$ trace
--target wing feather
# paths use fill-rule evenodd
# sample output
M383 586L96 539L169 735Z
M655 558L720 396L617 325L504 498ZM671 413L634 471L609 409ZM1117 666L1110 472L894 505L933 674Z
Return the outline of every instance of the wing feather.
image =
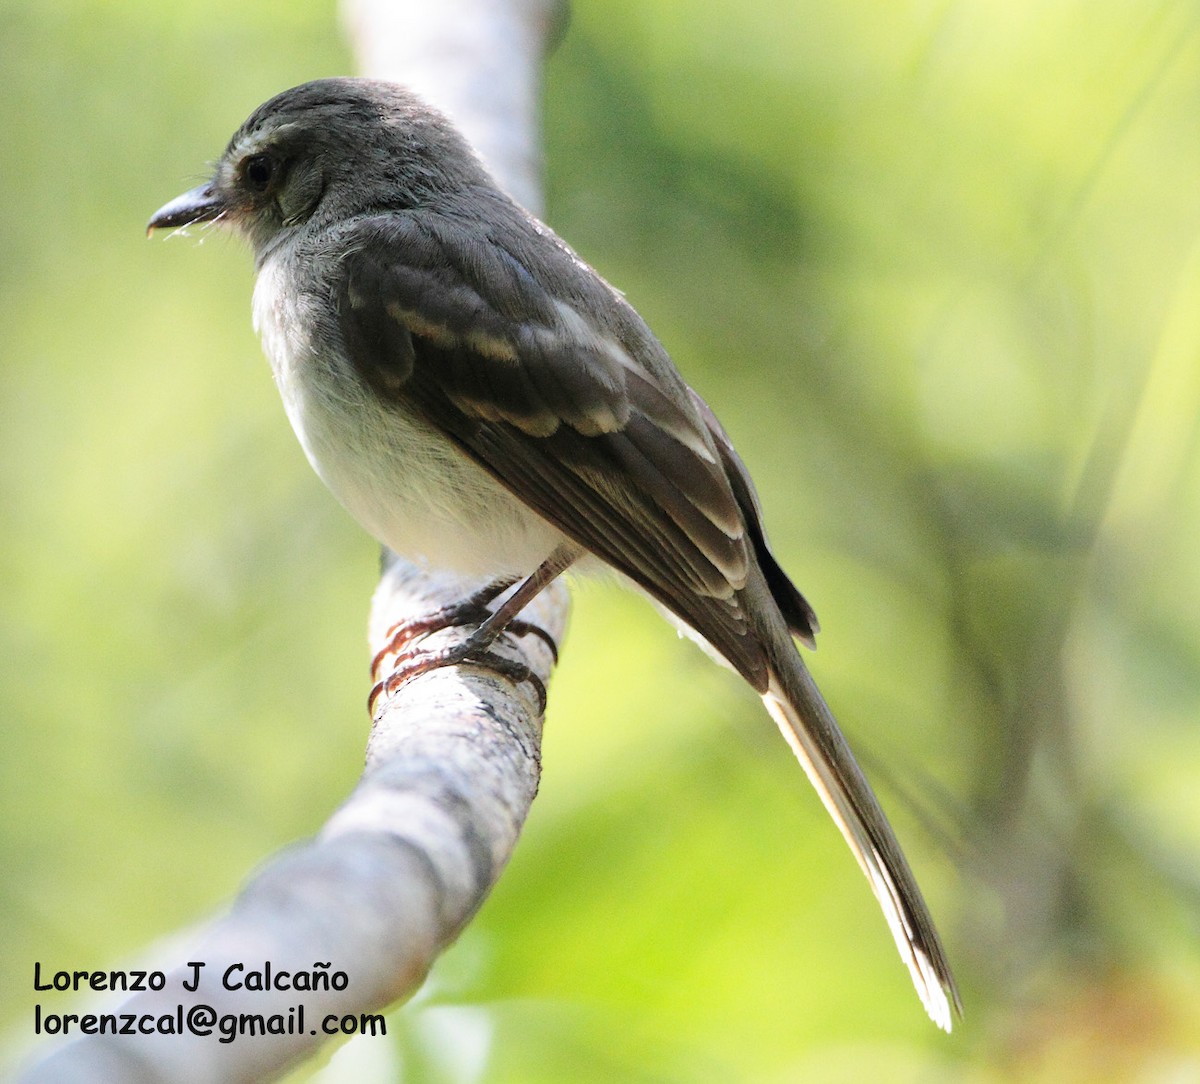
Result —
M453 216L412 210L362 219L351 225L336 295L346 352L362 378L400 408L415 411L452 437L463 451L559 530L631 578L702 635L762 692L768 671L762 648L751 631L740 598L752 562L765 544L742 469L704 404L681 381L662 348L631 307L543 226L531 234L528 220L492 222L490 244Z

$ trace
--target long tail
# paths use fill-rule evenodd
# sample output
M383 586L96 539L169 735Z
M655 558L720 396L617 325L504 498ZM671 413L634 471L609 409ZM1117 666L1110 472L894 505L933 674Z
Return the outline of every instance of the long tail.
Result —
M962 1015L960 998L934 923L890 825L805 664L794 649L775 664L763 702L779 726L863 870L882 909L918 993L931 1019L948 1033L952 1026L952 1012Z

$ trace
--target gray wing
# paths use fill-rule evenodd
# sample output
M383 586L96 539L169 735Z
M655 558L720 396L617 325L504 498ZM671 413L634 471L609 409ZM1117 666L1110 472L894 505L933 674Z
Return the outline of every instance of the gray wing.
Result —
M661 347L622 298L534 219L484 228L478 220L394 212L355 224L336 290L341 334L358 373L386 399L422 414L513 493L572 539L631 578L710 642L763 695L868 877L930 1013L947 1030L957 995L935 928L892 831L798 654L761 629L779 629L780 614L792 632L810 641L817 625L811 609L774 560L766 543L752 482L727 437L705 404L681 381Z
M744 610L742 594L751 562L758 560L793 631L811 640L816 619L767 551L750 480L711 412L680 379L665 352L630 306L540 223L505 203L491 224L442 213L394 212L357 221L340 241L349 248L335 290L344 345L360 376L385 398L423 415L523 501L574 541L623 572L699 632L761 692L767 685L767 660Z

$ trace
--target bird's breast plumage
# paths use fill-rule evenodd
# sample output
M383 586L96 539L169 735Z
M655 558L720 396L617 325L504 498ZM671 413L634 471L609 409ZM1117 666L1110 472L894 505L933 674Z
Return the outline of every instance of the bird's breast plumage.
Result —
M260 268L254 294L254 319L289 419L312 466L333 494L368 532L399 555L463 574L492 577L528 575L562 540L561 533L516 498L421 417L400 403L383 401L364 382L321 319L328 306L317 282L306 283L306 274L294 257L269 260Z

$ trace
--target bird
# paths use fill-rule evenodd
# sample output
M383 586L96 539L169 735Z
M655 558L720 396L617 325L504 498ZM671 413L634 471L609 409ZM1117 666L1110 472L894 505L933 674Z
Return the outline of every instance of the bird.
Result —
M397 83L348 77L314 80L281 92L254 110L231 138L209 179L165 204L150 218L147 233L207 223L228 227L248 241L255 260L254 321L291 423L313 468L351 515L378 541L398 555L495 584L489 598L516 584L515 593L480 620L456 659L484 650L535 594L568 568L606 567L643 592L754 689L786 738L870 884L928 1016L947 1033L963 1007L941 939L899 842L796 645L814 646L817 618L768 545L757 491L727 433L631 304L546 225L507 195L445 115Z

